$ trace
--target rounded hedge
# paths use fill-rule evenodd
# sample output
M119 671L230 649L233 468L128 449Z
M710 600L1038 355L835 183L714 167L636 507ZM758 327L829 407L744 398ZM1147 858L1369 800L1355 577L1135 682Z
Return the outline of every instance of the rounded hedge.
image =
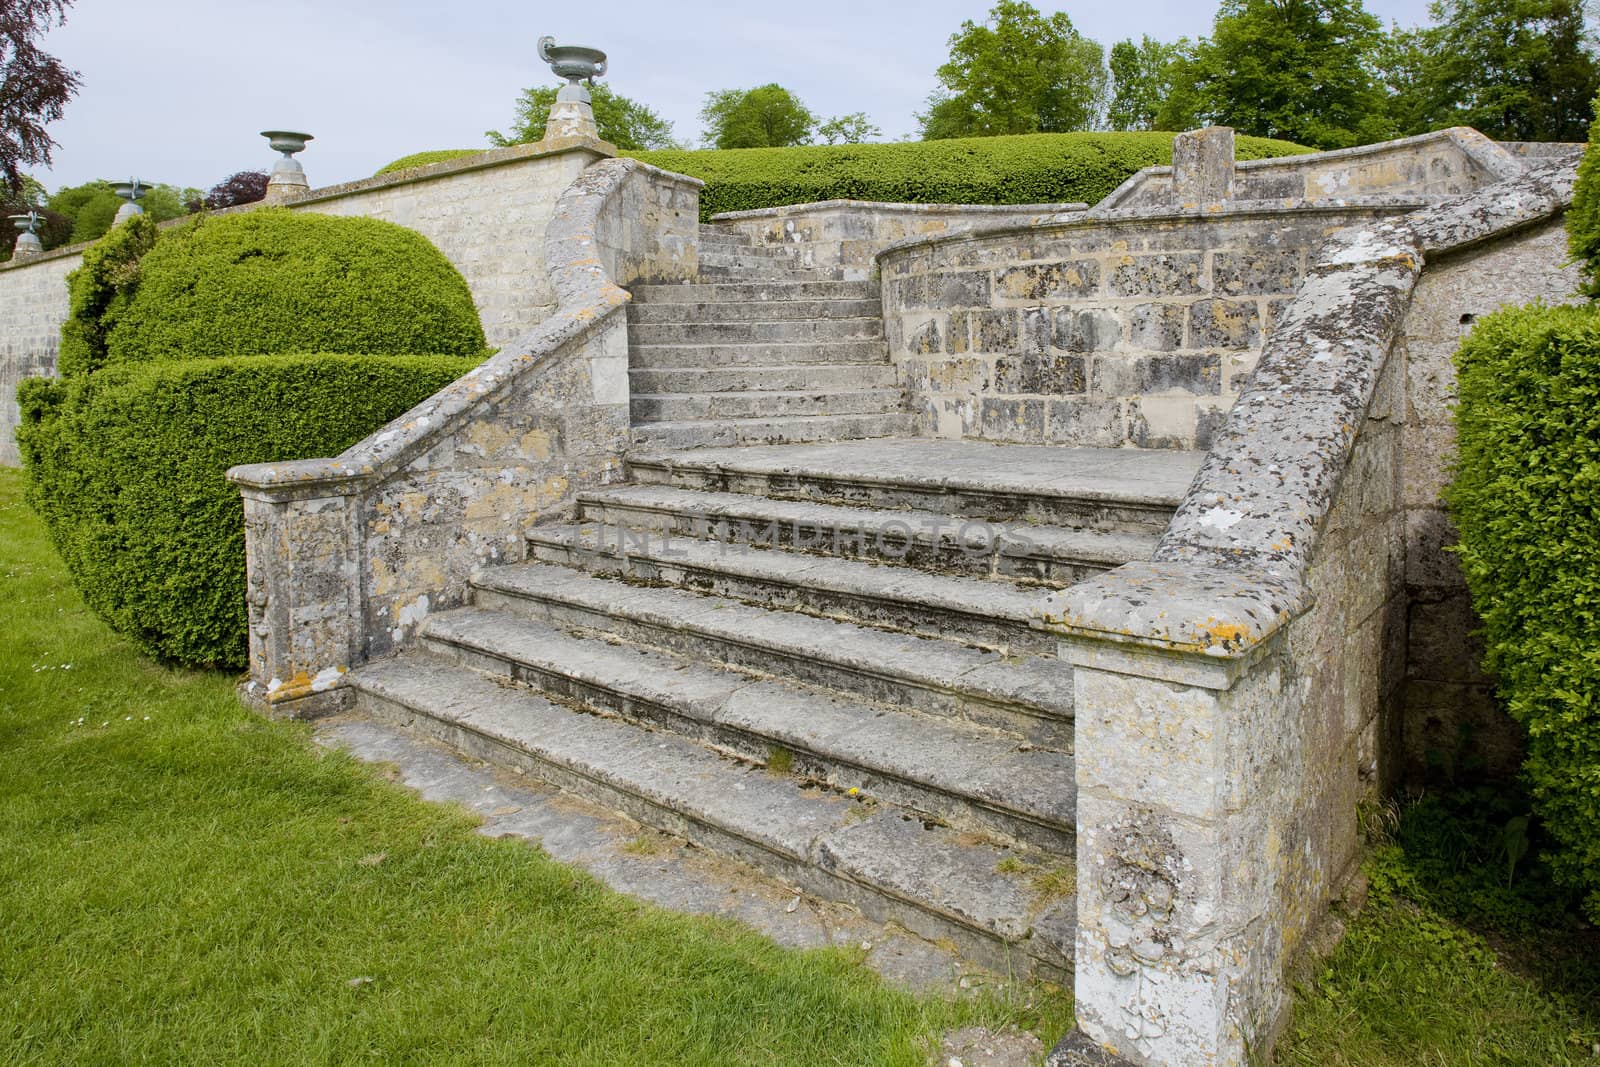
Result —
M1593 305L1552 308L1534 305L1499 312L1481 319L1458 352L1458 468L1446 498L1460 533L1459 554L1475 609L1483 621L1487 667L1510 714L1526 728L1524 774L1545 830L1557 845L1550 857L1557 878L1584 894L1589 919L1600 923L1600 309Z
M27 501L43 518L78 590L90 607L149 654L194 666L243 667L247 659L245 555L242 498L223 475L231 465L336 455L473 368L478 358L425 356L292 355L242 357L115 366L70 380L28 379L17 391L23 419L17 435L27 474Z
M467 284L442 253L418 233L387 222L267 208L199 219L163 233L139 263L136 288L105 333L107 364L305 352L482 354L486 342Z
M427 150L402 157L387 164L374 173L373 177L379 177L405 170L427 166L468 156L483 154L491 149Z
M1077 133L1016 135L915 142L727 150L663 150L623 153L664 169L704 180L699 204L703 222L720 213L837 199L916 203L1003 204L1098 202L1142 167L1171 164L1174 133L1081 132ZM1237 159L1246 160L1309 153L1313 149L1279 140L1244 136L1236 138ZM417 153L389 163L378 175L478 153L469 149Z

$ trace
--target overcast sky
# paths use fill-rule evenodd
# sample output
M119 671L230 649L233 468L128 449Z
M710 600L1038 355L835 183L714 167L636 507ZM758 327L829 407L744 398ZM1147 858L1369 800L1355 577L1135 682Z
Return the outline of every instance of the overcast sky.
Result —
M269 169L273 155L257 131L276 127L309 131L317 138L300 158L314 187L365 177L393 158L424 149L485 147L484 130L507 127L520 89L556 80L535 53L538 36L602 48L611 57L608 80L616 91L645 103L673 122L680 141L698 140L698 111L706 91L779 82L823 117L864 110L890 140L915 131L914 113L935 85L934 71L947 55L946 41L964 19L981 20L994 0L735 2L464 0L455 4L412 0L76 0L65 25L47 33L43 46L82 75L82 89L50 132L59 145L53 169L34 171L50 190L92 179L130 177L205 188L238 169ZM1215 5L1181 0L1103 1L1062 5L1081 32L1105 44L1144 33L1166 40L1208 32ZM1367 8L1383 19L1413 26L1426 19L1426 0L1368 0ZM1058 9L1048 0L1033 0L1043 12Z

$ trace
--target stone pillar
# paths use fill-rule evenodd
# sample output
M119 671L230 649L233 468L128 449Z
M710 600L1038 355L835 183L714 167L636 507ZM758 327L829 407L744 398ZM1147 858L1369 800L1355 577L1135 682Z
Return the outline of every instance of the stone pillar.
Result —
M1066 635L1059 653L1074 666L1078 894L1074 976L1076 1043L1145 1067L1243 1067L1270 1049L1290 996L1285 978L1286 875L1306 859L1295 854L1294 804L1286 801L1300 737L1295 698L1283 672L1284 625L1302 606L1273 580L1173 564L1132 564L1051 597L1044 623Z
M1231 127L1213 126L1178 134L1174 140L1172 180L1175 201L1180 204L1193 204L1223 201L1232 198L1235 168L1235 134Z
M297 490L269 489L249 485L250 474L270 466L234 468L229 477L242 487L246 530L249 649L252 680L244 691L247 699L273 717L309 718L341 709L345 698L344 675L356 660L361 631L362 605L359 570L360 550L358 496L319 494L315 486Z
M581 82L573 81L561 87L550 112L543 140L548 141L574 138L599 142L598 128L592 109L591 97L587 89Z
M42 244L38 236L30 230L25 230L19 234L13 250L13 260L19 260L41 254L43 250Z

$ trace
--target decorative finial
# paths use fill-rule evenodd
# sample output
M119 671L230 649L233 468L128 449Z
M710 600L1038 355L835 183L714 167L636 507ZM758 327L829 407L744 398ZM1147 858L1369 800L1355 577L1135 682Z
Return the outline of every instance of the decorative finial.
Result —
M39 254L43 251L42 244L36 233L39 217L36 210L31 209L25 214L18 214L10 216L15 227L19 232L13 253L14 259Z
M599 133L593 116L591 95L582 82L587 81L592 84L594 78L605 74L608 68L605 52L590 47L556 44L554 37L544 36L538 40L538 54L552 69L557 76L567 79L568 83L559 90L547 123L544 140L575 138L599 141Z
M261 136L268 138L271 148L283 154L275 163L269 177L265 199L270 202L294 199L309 192L309 184L302 165L292 157L305 149L307 142L315 138L311 134L297 131L270 130L261 132Z
M114 218L113 225L117 225L145 212L137 202L144 197L148 183L136 177L113 183L113 189L117 196L126 201L119 208Z

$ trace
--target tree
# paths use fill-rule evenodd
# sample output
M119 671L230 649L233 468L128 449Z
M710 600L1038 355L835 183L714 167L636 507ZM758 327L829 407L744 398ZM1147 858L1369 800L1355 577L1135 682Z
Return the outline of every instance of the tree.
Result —
M638 151L681 147L674 137L672 124L644 104L613 92L605 82L591 83L592 105L600 137L624 151ZM524 90L515 105L516 121L509 134L488 130L487 137L497 147L536 142L543 138L551 108L560 87L540 86Z
M265 198L269 176L265 171L254 170L235 173L215 184L205 195L202 203L205 208L215 210L259 201Z
M116 195L109 182L101 180L63 188L48 199L47 207L71 221L71 242L95 241L111 228L116 214L124 201ZM140 203L146 214L156 223L188 214L190 203L202 199L197 189L182 189L162 184L147 185Z
M1178 61L1173 70L1173 90L1156 118L1161 128L1180 129L1206 122L1229 125L1249 134L1286 139L1321 148L1337 148L1384 139L1394 131L1387 117L1386 98L1375 69L1383 34L1378 20L1364 9L1360 0L1223 0L1210 38L1199 41L1192 58Z
M705 128L704 139L708 145L720 149L763 147L783 147L809 143L818 118L793 94L774 82L748 90L723 90L707 93L701 115Z
M1108 110L1108 124L1111 129L1122 131L1152 130L1163 103L1170 94L1174 68L1179 61L1190 57L1193 47L1186 37L1168 45L1145 35L1137 45L1130 39L1117 42L1110 51L1109 64L1115 94Z
M857 144L882 137L882 130L870 121L863 111L840 116L836 116L819 125L816 130L817 137L825 144Z
M78 75L38 48L34 40L51 26L63 23L70 0L0 0L0 178L14 194L22 189L21 165L49 164L55 143L44 127L61 117L66 103L80 86Z
M1080 130L1095 126L1103 106L1107 79L1102 46L1078 33L1065 13L1057 12L1047 18L1024 0L999 0L983 24L966 21L949 40L950 58L936 72L942 87L928 98L928 111L918 115L923 139Z
M1429 8L1434 25L1415 31L1395 31L1387 56L1387 79L1395 93L1393 111L1398 128L1408 134L1454 125L1469 125L1495 139L1577 141L1585 139L1590 119L1590 104L1600 89L1600 70L1591 52L1592 40L1585 27L1583 4L1577 0L1436 0Z

